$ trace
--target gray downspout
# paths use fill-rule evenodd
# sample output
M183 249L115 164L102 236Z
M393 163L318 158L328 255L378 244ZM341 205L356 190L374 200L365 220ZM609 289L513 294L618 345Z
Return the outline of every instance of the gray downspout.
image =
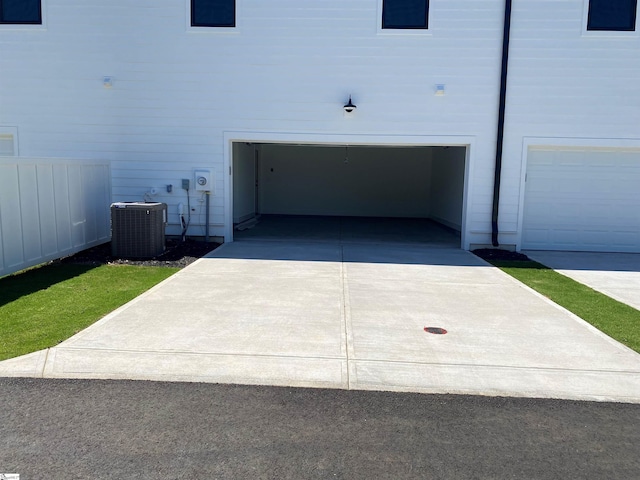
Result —
M498 236L498 220L502 161L504 134L505 109L506 101L507 79L509 48L512 0L505 0L505 5L503 35L502 50L501 77L499 103L498 118L494 180L492 215L491 225L492 227L492 243L494 247L499 247Z

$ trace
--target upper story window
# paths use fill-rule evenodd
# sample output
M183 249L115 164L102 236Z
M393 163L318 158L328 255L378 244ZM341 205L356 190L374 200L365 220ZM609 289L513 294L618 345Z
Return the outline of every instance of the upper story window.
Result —
M235 0L191 0L191 26L198 27L236 27L236 4Z
M596 31L635 31L637 4L637 0L589 0L588 16L587 23L587 30Z
M382 15L382 29L428 29L428 20L429 0L383 0Z
M42 24L42 15L41 0L0 0L0 24L11 24L34 25L38 25Z

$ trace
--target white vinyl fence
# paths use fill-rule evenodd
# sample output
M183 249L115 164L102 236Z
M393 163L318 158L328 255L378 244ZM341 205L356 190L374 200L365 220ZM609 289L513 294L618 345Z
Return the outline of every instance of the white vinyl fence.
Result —
M111 175L109 162L102 161L13 157L0 157L0 277L48 261L63 257L110 240Z

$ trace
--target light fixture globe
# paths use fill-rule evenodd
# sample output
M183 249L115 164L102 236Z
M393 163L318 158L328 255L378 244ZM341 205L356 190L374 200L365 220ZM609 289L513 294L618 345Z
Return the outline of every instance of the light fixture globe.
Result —
M347 113L351 113L358 107L352 103L352 100L350 95L349 98L348 103L343 106L344 111Z

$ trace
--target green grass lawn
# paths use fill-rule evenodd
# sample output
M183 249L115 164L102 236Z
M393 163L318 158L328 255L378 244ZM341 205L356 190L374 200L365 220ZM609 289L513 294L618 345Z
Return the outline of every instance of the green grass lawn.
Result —
M640 311L626 305L554 271L545 266L533 261L519 261L487 260L491 263L517 279L583 319L611 337L640 353Z
M129 301L179 270L174 268L112 265L90 266L71 264L49 264L0 279L0 360L6 359L54 346L90 325L118 307Z

